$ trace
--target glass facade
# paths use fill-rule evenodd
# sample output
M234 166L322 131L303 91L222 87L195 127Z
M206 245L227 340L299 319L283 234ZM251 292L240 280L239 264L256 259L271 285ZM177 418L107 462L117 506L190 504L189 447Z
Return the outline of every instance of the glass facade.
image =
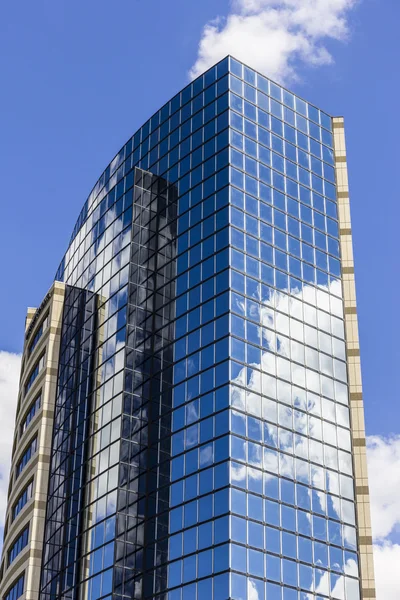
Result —
M360 594L339 239L331 117L233 59L228 57L190 84L163 107L129 140L100 177L81 213L56 278L67 283L54 433L40 598L199 600L206 595L213 600L359 600Z
M53 437L44 541L44 549L42 563L42 585L43 598L54 598L60 593L73 588L77 581L80 551L80 534L84 516L82 511L86 482L90 474L86 460L89 441L91 411L94 352L94 330L97 322L96 311L96 298L93 293L66 285L63 313L58 374L58 381L53 430Z

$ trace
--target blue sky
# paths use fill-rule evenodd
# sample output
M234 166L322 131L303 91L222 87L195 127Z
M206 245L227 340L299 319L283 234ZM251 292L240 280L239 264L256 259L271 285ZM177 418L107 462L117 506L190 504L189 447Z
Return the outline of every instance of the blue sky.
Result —
M84 200L101 172L121 146L152 113L188 82L189 72L196 61L203 27L217 16L225 17L234 10L228 0L120 0L112 4L103 0L42 0L3 3L0 20L1 124L0 146L2 187L0 231L0 269L2 285L0 299L0 351L18 353L22 349L23 325L27 306L37 306L53 278ZM333 57L333 64L315 67L295 56L291 64L299 79L285 81L291 89L333 115L344 115L346 124L366 418L368 435L378 436L400 435L400 409L397 376L400 361L398 295L400 290L398 260L398 224L400 215L397 179L399 159L399 121L396 117L399 83L397 66L400 56L398 33L400 6L397 0L334 0L338 7L355 4L346 14L349 33L347 40L323 39L323 44ZM229 52L240 57L240 46L233 42ZM268 5L267 0L246 0L249 5ZM400 458L400 446L394 451Z

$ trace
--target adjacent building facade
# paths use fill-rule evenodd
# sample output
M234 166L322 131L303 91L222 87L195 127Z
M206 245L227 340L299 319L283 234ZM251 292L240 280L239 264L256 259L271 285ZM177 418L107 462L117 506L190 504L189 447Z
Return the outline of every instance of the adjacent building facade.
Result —
M83 207L45 306L57 308L29 311L3 553L0 590L4 599L99 599L222 600L357 600L375 597L355 293L343 120L333 118L229 56L190 84L157 112L125 145L100 177ZM21 430L21 422L33 409L38 414ZM26 472L18 482L18 466L25 455Z
M0 593L2 598L13 600L23 595L28 600L33 600L38 598L47 498L49 468L52 442L55 392L56 392L63 305L64 301L64 284L55 282L38 309L28 309L16 417L11 469L8 493L8 505L5 520L3 552L0 570Z

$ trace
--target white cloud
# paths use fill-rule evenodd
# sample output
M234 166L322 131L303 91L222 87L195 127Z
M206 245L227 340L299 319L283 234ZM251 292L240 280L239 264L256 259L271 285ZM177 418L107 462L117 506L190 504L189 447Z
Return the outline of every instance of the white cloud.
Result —
M375 573L377 596L378 600L398 600L400 596L400 581L399 577L400 553L400 545L387 542L382 545L374 545L374 551Z
M21 359L21 355L2 351L0 351L0 527L4 527L4 520L7 502L8 481L15 421L15 414L17 399L20 369Z
M398 574L398 566L400 562L400 546L389 541L388 536L395 531L400 524L400 436L385 438L378 436L369 436L367 446L369 478L371 505L372 530L375 541L374 550L375 574L378 599L397 600L400 596L400 580Z
M198 49L197 59L190 72L190 77L194 78L229 54L250 65L273 79L281 82L296 79L295 62L299 61L314 66L333 63L332 57L324 44L328 40L346 41L349 35L348 13L359 0L236 0L231 5L231 12L225 17L218 17L204 26Z
M376 541L382 540L388 536L396 526L400 525L400 436L394 436L390 438L385 438L377 436L372 436L368 438L368 459L370 490L373 534Z
M259 600L259 595L256 587L254 583L250 580L248 580L248 600Z

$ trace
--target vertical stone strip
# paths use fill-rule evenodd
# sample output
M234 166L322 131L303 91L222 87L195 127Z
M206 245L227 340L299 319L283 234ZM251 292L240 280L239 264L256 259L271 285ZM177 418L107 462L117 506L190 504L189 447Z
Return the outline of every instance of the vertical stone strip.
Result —
M346 338L352 431L355 481L356 505L358 525L358 539L360 563L361 591L361 599L376 600L376 596L374 576L373 551L366 451L366 442L362 388L357 312L350 210L348 177L344 128L344 121L342 117L333 118L334 146L337 186L340 239L342 262L343 286Z

